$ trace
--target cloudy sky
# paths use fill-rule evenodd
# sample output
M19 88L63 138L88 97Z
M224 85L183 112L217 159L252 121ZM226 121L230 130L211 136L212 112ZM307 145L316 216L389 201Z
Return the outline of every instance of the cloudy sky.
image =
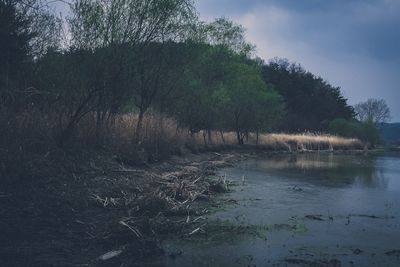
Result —
M334 85L342 88L343 93L349 100L350 105L371 98L382 98L386 100L392 112L392 121L400 121L400 0L196 0L198 10L202 19L209 20L223 16L227 17L247 28L247 39L257 46L257 54L267 60L274 57L283 57L302 64L306 69L324 78Z

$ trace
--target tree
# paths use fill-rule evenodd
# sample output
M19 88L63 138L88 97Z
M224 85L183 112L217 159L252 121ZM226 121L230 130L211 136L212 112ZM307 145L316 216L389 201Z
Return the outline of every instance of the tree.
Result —
M222 46L229 49L237 54L249 56L255 49L254 45L248 42L245 37L245 28L241 25L233 22L226 18L222 17L217 19L209 24L204 25L203 30L205 35L204 38L206 42L214 46Z
M167 40L185 40L188 30L197 18L192 0L166 0L162 1L154 0L137 0L133 1L125 0L78 0L74 2L72 9L72 15L68 19L69 25L71 29L72 46L81 48L90 49L118 44L123 44L140 45L145 46L153 42L163 42Z
M317 77L311 73L306 71L301 65L289 62L288 60L276 58L268 63L263 65L263 77L265 82L272 85L278 93L282 95L287 105L287 113L281 126L283 130L291 132L308 131L323 131L328 129L329 122L337 118L352 119L354 115L353 107L349 106L346 99L342 95L339 87L334 87L320 77Z
M186 57L184 69L181 73L181 83L179 87L180 91L175 93L175 99L171 101L169 108L169 112L177 119L180 126L188 128L191 135L203 130L209 131L214 128L216 121L216 112L214 104L211 97L213 93L226 76L228 63L232 54L231 51L225 48L199 43L189 42L184 45L182 43L179 50L181 54L186 54Z
M174 91L183 77L185 62L185 52L179 49L185 50L185 44L170 42L161 43L155 42L150 44L141 50L141 56L134 52L130 54L131 64L130 62L128 72L128 82L127 87L133 87L131 94L131 102L136 109L138 116L138 120L136 125L135 140L138 144L141 138L141 134L143 119L146 112L153 107L163 111L165 107L165 102Z
M367 101L363 102L360 103L355 106L355 110L360 121L369 122L373 123L377 125L381 123L387 122L390 118L390 110L386 103L386 101L382 99L378 100L379 99L368 99Z
M21 69L21 65L28 59L30 50L30 41L33 39L34 35L30 30L32 21L26 17L20 9L16 1L4 0L0 0L0 81L0 99L2 104L9 104L13 101L14 95L14 89L18 86Z
M103 85L104 77L103 73L100 71L103 66L99 64L99 55L91 51L73 49L63 52L59 52L55 51L49 52L36 63L36 67L35 78L33 86L40 89L40 94L34 103L42 109L43 113L52 116L57 126L56 132L58 145L62 147L69 141L74 131L77 124L88 114L95 111L99 104L98 97Z
M257 136L260 131L266 130L271 126L275 120L279 118L283 111L284 106L281 97L273 90L264 83L258 66L244 62L232 62L230 74L226 79L223 85L217 90L213 96L217 105L221 118L227 128L236 132L238 144L244 144L244 138L251 132L257 132Z
M23 100L26 96L26 89L31 86L32 70L34 67L34 60L45 54L49 47L59 47L59 33L61 25L59 20L54 16L45 4L37 0L0 0L0 99L0 103L16 109L20 108L23 104Z
M164 52L164 43L171 41L182 41L186 39L191 25L197 18L192 0L167 0L163 1L153 0L139 0L135 1L121 0L77 0L72 8L73 14L69 19L72 38L72 45L80 48L93 50L100 47L109 47L118 49L121 44L131 49L127 54L121 54L117 57L120 62L116 66L119 70L115 79L122 73L127 73L131 78L131 83L126 84L126 88L131 91L132 101L138 112L138 119L135 134L135 142L139 143L141 135L144 115L157 98L161 87L161 79L165 74L165 63L162 59Z

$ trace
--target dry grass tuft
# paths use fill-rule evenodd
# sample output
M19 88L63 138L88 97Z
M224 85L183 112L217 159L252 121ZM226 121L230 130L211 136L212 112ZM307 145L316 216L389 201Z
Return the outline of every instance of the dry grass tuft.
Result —
M271 146L278 146L280 145L289 146L293 149L298 150L324 150L355 149L362 149L363 145L361 141L357 139L353 138L345 138L337 136L322 134L305 133L301 134L282 134L268 134L260 136L260 144Z
M246 144L253 145L258 145L266 149L275 150L301 151L310 150L344 150L363 149L363 144L360 140L353 138L347 138L326 134L303 133L301 134L272 133L270 134L260 134L257 142L257 136L254 134L249 134L248 138L245 141ZM210 146L215 145L233 145L237 144L236 134L232 132L224 133L224 138L222 139L221 134L217 132L212 132L211 143L208 142L208 136L204 139L202 131L195 136L196 143L199 145L205 144Z

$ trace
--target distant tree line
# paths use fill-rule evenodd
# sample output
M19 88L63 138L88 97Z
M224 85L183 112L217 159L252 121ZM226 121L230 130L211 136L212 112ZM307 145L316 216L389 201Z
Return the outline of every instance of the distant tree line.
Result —
M329 129L332 133L347 137L355 137L373 146L377 144L382 142L379 129L383 123L387 122L390 118L390 110L386 103L386 101L382 99L368 99L367 101L361 102L355 106L356 116L357 119L346 120L347 119L340 118L333 120L329 125Z
M209 24L199 20L192 0L140 0L134 1L116 0L76 0L71 4L69 18L63 20L55 16L45 1L0 0L0 109L15 118L21 118L21 114L38 113L51 125L54 138L58 146L64 147L75 137L77 126L88 116L95 121L94 135L96 143L103 144L116 117L130 113L138 114L132 129L134 136L131 143L140 144L143 137L143 118L150 112L175 119L180 129L186 129L191 136L202 131L205 139L212 143L212 132L219 132L223 138L223 132L234 131L239 144L243 144L250 133L260 133L274 130L291 132L308 131L328 131L330 123L336 119L353 120L357 114L341 94L340 88L332 86L324 80L306 71L299 65L280 59L273 60L268 63L254 57L254 47L246 41L244 28L223 17ZM11 123L8 116L4 123Z

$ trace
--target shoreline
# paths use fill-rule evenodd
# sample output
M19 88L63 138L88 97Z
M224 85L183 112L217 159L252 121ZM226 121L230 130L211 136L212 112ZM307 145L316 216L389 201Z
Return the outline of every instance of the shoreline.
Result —
M163 252L160 248L160 242L165 238L187 234L196 230L196 219L208 213L207 207L213 204L216 196L228 191L226 179L217 176L218 170L241 161L257 157L303 153L324 153L361 155L366 153L362 150L330 151L303 151L297 152L260 150L243 146L240 150L230 149L217 152L201 152L197 154L190 153L179 156L173 156L169 159L139 167L129 167L106 158L98 156L96 160L90 159L87 167L67 175L51 177L16 187L6 187L0 191L1 202L0 206L3 219L0 225L3 246L0 254L6 263L16 261L21 265L30 263L59 266L67 265L84 266L99 266L122 263L135 259L139 262L149 257L162 256ZM206 205L197 205L201 202Z

